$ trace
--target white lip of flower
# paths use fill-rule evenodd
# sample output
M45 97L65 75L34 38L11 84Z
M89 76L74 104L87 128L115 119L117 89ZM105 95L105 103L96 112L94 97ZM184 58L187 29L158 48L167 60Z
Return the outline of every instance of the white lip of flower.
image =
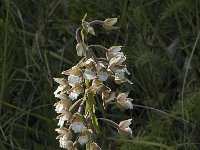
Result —
M71 86L77 84L77 83L81 83L82 81L82 77L71 74L68 76L68 81Z
M73 142L68 140L64 137L61 137L59 141L60 143L60 147L63 148L68 149L72 149L73 145Z
M102 64L104 63L99 63L96 65L97 71L97 75L100 81L106 81L111 74L110 72L112 71L108 71L108 69Z
M99 80L104 81L106 81L111 74L107 72L99 71L98 70L97 75L99 79Z
M117 97L117 102L123 106L130 109L133 109L133 104L131 103L132 99L130 98L126 98L128 97L128 93L120 93Z
M61 85L68 85L68 81L66 79L62 78L53 78L55 82L56 82Z
M83 75L84 79L89 80L91 80L95 78L96 74L96 73L91 70L93 69L85 69L85 71Z
M106 92L102 92L102 99L103 99L105 103L109 103L111 101L115 99L115 93L114 92L104 91Z
M130 127L129 127L131 124L132 119L128 119L128 120L121 121L118 126L120 128L118 130L120 134L127 134L132 135L132 131Z
M96 144L98 143L93 143L95 142L91 143L90 148L90 150L101 150L101 148Z
M81 84L77 84L75 85L67 92L71 93L69 94L69 98L72 100L76 100L78 96L82 93L83 93L84 90L82 85Z
M120 65L127 59L125 58L127 57L118 55L116 56L109 61L109 67L112 67L116 65Z
M61 113L63 113L58 116L57 115L57 119L59 119L58 126L63 127L65 121L69 120L71 116L71 113L65 110L62 110Z
M115 80L123 80L125 77L125 70L123 69L120 69L116 70L115 76Z
M79 56L83 56L87 48L86 44L82 42L81 42L76 45L77 55Z
M56 107L55 110L57 113L62 113L62 110L66 110L72 105L71 101L67 100L61 100L53 105Z
M92 133L92 130L90 129L86 129L88 130L83 131L80 136L79 135L78 142L82 145L83 145L87 143L88 143L90 137Z
M72 128L72 130L76 133L78 133L86 130L87 129L83 122L85 118L83 118L85 117L77 113L75 114L74 114L71 125L70 124L70 128Z
M68 96L65 94L55 94L55 97L63 100L68 100Z
M89 140L88 136L87 135L83 136L81 135L80 137L79 135L78 142L82 145L86 144Z
M76 133L78 133L86 130L87 129L84 124L85 123L81 122L74 121L71 125L72 130Z

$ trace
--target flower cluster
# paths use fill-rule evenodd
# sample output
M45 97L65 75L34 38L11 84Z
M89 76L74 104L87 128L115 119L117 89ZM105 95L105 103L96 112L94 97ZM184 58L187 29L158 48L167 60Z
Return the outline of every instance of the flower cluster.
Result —
M89 33L94 35L95 34L94 30L92 26L98 24L103 26L106 30L116 29L117 27L112 26L117 22L117 18L109 18L104 21L97 20L89 23L83 20L82 27L78 28L76 34L77 43L76 48L78 56L83 57L78 64L71 68L62 72L65 77L63 78L54 78L54 81L58 83L59 85L54 94L59 101L55 103L55 110L59 115L57 116L59 129L58 127L56 130L59 134L58 138L60 143L60 147L70 150L76 150L78 145L83 145L87 144L87 148L90 150L99 150L101 149L95 142L93 138L95 134L99 132L98 123L98 119L95 115L95 108L96 104L95 99L95 95L100 95L105 109L108 104L113 103L117 103L118 105L127 109L133 109L132 100L131 98L128 98L128 93L113 92L109 87L105 85L105 81L109 79L114 79L115 84L119 84L127 81L131 83L125 76L130 74L125 64L123 64L127 58L121 50L123 48L120 46L111 46L110 48L106 48L100 45L86 45L83 38L80 41L80 32L86 35ZM132 131L129 126L131 123L131 119L123 121L118 124L108 119L103 119L106 121L111 123L118 130L119 134L128 135L132 135ZM106 54L106 58L97 58L94 52L95 49L100 49L104 50Z

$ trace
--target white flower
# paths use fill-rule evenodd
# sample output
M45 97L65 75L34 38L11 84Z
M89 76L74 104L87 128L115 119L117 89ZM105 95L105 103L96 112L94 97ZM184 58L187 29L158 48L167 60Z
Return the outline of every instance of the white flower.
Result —
M69 93L69 98L72 100L76 100L78 96L82 93L83 93L84 89L82 85L80 84L76 84L68 91Z
M117 103L118 103L126 108L133 109L133 104L131 103L132 99L130 98L126 98L128 97L128 93L120 93L117 97Z
M95 78L96 74L96 73L91 70L93 69L85 69L85 71L83 75L84 79L89 80L91 80Z
M76 45L77 55L79 56L83 56L87 48L86 44L82 42L81 42Z
M132 119L128 119L128 120L121 121L118 126L118 132L121 134L125 134L132 135L132 131L130 127L129 127L131 124Z
M71 86L77 84L77 83L81 83L82 81L82 77L71 74L68 76L68 81Z
M62 113L62 110L67 110L72 104L73 103L69 100L61 100L53 105L56 107L55 110L57 113Z
M64 110L62 110L60 115L56 117L58 118L56 119L59 119L58 126L63 127L65 121L68 121L71 117L72 116L71 112Z

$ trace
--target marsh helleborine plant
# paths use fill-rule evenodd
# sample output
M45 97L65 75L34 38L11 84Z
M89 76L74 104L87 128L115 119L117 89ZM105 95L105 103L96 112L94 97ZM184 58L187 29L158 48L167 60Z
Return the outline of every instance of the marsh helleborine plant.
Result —
M94 140L94 134L99 134L99 130L98 119L105 121L115 127L120 134L127 135L132 135L132 131L129 126L131 123L131 119L126 120L122 121L118 124L111 120L104 118L97 118L95 114L95 108L98 107L95 99L95 95L99 94L102 98L102 102L105 109L107 105L111 102L128 109L133 109L132 100L131 98L128 98L128 93L113 92L109 87L104 84L105 81L109 79L113 79L116 84L127 82L132 83L124 76L129 73L125 65L123 64L127 57L121 51L122 46L111 46L110 48L106 48L100 45L87 45L84 40L88 33L94 35L95 35L94 26L99 25L103 26L107 30L117 29L113 25L117 22L117 18L109 18L104 21L97 20L90 22L85 22L85 16L82 22L82 27L77 28L76 34L77 46L76 44L77 56L83 57L78 64L67 70L62 72L62 74L68 76L65 78L53 78L59 85L54 94L59 101L55 103L55 110L58 114L57 119L59 120L58 123L59 128L55 129L59 135L56 139L59 139L60 147L65 149L72 150L77 150L78 146L82 145L86 145L86 149L91 150L99 150L101 149ZM106 58L98 58L93 51L97 49L102 50L106 53ZM84 97L79 98L81 94Z

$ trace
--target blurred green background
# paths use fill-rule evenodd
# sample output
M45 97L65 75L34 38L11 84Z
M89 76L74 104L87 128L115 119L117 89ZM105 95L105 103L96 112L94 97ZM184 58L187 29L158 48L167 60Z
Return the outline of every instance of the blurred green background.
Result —
M46 150L59 150L59 145L58 140L55 140L56 134L54 130L57 126L56 115L53 105L56 101L53 95L53 92L57 86L52 80L53 77L59 77L62 70L68 69L79 61L75 49L76 42L75 35L76 28L81 24L81 20L85 13L88 14L87 21L92 21L96 19L105 20L106 18L115 17L119 18L117 26L121 27L117 30L108 32L101 28L95 28L96 37L89 36L88 40L92 44L102 44L108 47L115 45L122 45L124 53L128 56L126 63L131 74L128 78L133 82L133 85L125 84L116 88L123 91L129 91L135 105L132 111L119 110L118 108L112 107L106 111L99 109L98 115L110 118L117 122L124 119L132 118L133 140L118 136L116 131L108 125L101 123L101 134L97 140L103 150L200 150L200 144L200 58L200 44L198 35L200 27L200 0L87 0L1 0L0 3L0 150Z

